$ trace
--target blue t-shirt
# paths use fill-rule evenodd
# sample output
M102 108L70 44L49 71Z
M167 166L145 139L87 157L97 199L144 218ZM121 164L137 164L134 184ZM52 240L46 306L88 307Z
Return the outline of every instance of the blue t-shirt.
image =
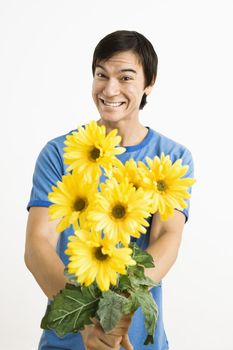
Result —
M44 207L49 207L51 203L48 200L48 194L51 190L52 186L56 184L58 180L62 180L62 176L66 173L66 166L63 161L63 154L64 142L67 135L63 135L52 140L47 143L40 153L36 163L33 179L33 185L29 202L27 208L35 206ZM125 147L127 151L117 157L124 163L132 157L135 161L145 161L146 156L153 158L156 156L161 156L161 153L169 154L172 162L181 157L183 165L189 165L189 170L184 177L194 177L193 172L193 163L192 156L189 150L182 145L172 140L152 129L148 127L148 132L143 141L136 145ZM131 325L129 329L129 336L132 344L135 350L168 350L168 343L163 324L162 303L162 285L160 282L159 286L152 288L151 292L158 307L159 314L154 336L154 343L146 346L143 344L147 334L144 324L144 318L140 307L134 314ZM80 350L85 350L80 333L69 334L61 338L52 331L43 331L39 346L39 350L61 349ZM64 252L67 246L68 238L73 232L72 228L67 228L60 236L57 246L57 252L66 266L69 262L68 257ZM143 234L135 241L142 249L146 249L149 243L150 227L148 227L147 234ZM189 200L187 200L188 208L182 209L187 221L189 213Z

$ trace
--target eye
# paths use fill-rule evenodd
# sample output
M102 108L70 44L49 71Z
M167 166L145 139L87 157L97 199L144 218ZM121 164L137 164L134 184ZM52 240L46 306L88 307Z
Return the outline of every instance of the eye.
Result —
M106 77L103 73L97 72L96 75L97 77L102 78L106 78Z
M124 82L125 81L133 80L133 78L129 76L124 76L121 78Z

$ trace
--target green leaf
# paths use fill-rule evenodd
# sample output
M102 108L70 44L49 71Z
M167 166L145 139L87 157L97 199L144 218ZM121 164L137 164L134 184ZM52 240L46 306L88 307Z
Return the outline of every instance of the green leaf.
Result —
M147 252L142 250L138 247L136 243L130 243L130 247L133 251L132 258L136 261L138 265L141 265L147 268L153 267L155 266L153 261L153 257L148 253Z
M134 313L138 308L140 306L137 299L134 294L133 292L129 297L128 299L128 303L123 306L123 311L125 315Z
M133 289L137 289L138 287L143 286L147 287L147 289L159 285L156 283L151 279L144 274L144 268L139 266L132 266L128 268L128 277L130 281L130 283Z
M45 315L42 320L41 323L41 327L42 329L46 329L48 330L51 328L48 328L48 316L51 309L51 305L49 304L48 303Z
M138 290L132 295L132 298L136 299L135 304L137 303L141 306L143 314L144 314L145 322L145 327L148 333L148 335L144 343L146 345L150 343L153 343L153 338L156 325L158 316L158 309L156 304L150 292L140 291L142 290Z
M113 290L117 292L120 291L118 292L128 291L132 288L130 280L128 276L129 275L120 275L118 282L118 286L113 288Z
M102 298L100 300L98 309L97 314L98 315L100 319L100 323L105 332L108 332L112 330L117 324L120 319L124 316L124 307L131 302L125 297L116 293L110 290L109 291L102 294Z
M100 291L96 288L94 286L86 287L75 286L68 283L65 288L60 291L54 298L54 299L48 307L45 315L41 323L41 328L46 329L51 329L55 331L59 336L63 336L68 333L73 332L77 332L85 327L84 326L92 323L90 318L94 316L97 310L100 297Z
M142 278L146 276L145 275L144 271L145 271L144 267L139 265L134 265L136 266L129 266L127 271L129 275L133 275L132 274L138 277L138 278Z
M124 275L120 276L117 289L116 287L115 290L118 291L128 291L130 294L130 290L135 291L139 288L148 290L150 288L157 286L158 284L156 283L148 277L147 278L144 274L144 267L139 266L135 265L137 266L132 266L128 268L127 273L127 275Z
M129 277L131 278L130 279L131 285L133 290L137 290L139 288L146 287L146 290L148 290L148 288L151 288L157 285L156 283L149 278L148 277L140 278L136 277L138 276L133 275Z

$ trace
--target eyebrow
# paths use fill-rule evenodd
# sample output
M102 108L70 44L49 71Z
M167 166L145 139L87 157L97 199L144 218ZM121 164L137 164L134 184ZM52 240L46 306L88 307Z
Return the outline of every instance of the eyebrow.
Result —
M124 73L122 72L131 72L135 74L137 74L137 73L134 69L128 68L124 68L126 69L122 69L118 72ZM99 64L98 65L97 63L96 68L98 67L106 71L106 69L102 66Z

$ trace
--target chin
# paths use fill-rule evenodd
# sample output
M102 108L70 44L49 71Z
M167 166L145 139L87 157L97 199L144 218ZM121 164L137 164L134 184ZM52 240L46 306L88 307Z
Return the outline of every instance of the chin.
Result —
M106 115L100 114L101 119L104 121L109 122L113 122L115 123L121 121L123 119L125 118L123 116L119 116L118 114L118 116L113 114L109 115L108 114Z

